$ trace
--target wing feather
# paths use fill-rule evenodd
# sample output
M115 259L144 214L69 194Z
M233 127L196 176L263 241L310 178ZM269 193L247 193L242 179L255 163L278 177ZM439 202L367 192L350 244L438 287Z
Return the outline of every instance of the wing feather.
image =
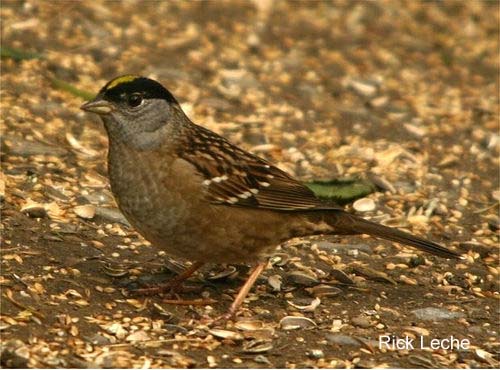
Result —
M284 211L290 211L324 209L341 209L333 204L328 204L318 199L310 189L283 171L264 160L231 144L224 138L202 127L194 124L188 128L193 131L184 136L186 141L177 154L190 163L196 168L204 180L202 185L206 186L208 200L213 203L234 206L248 207ZM204 140L195 139L201 136Z

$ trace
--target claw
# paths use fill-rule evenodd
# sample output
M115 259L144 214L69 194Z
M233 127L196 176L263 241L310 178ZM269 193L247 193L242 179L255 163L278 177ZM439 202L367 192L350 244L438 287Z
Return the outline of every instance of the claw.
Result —
M202 324L207 326L209 328L213 328L218 325L222 325L224 327L226 326L226 322L234 317L233 313L228 312L226 313L218 316L214 318L206 317L205 317L200 320Z
M172 296L177 297L177 293L183 288L183 282L188 278L197 270L204 264L200 262L194 262L190 267L180 274L166 283L154 286L129 290L128 289L128 294L136 296L137 295L143 295L148 296L165 293Z

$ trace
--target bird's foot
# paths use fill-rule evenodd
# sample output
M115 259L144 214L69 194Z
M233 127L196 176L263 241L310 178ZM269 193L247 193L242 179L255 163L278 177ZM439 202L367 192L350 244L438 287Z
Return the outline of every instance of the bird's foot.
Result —
M234 318L235 314L231 312L226 313L218 316L214 318L208 317L204 317L200 320L201 324L208 326L206 327L212 328L219 325L225 327L227 321L228 321Z
M254 267L248 278L245 283L240 289L235 299L229 308L228 312L213 319L207 320L206 324L210 327L219 324L223 324L234 317L243 302L249 291L262 271L266 268L267 263L260 263Z
M194 292L199 292L202 288L199 286L189 286L181 284L173 284L170 282L165 283L157 285L146 286L141 288L128 289L127 291L128 295L135 296L146 296L161 295L166 298L179 299L179 293Z
M129 294L134 295L141 295L148 296L160 294L167 294L173 297L178 298L177 293L182 290L185 291L190 288L183 286L183 282L191 276L194 272L200 268L204 264L201 262L195 262L183 272L169 281L165 283L147 287L128 290Z

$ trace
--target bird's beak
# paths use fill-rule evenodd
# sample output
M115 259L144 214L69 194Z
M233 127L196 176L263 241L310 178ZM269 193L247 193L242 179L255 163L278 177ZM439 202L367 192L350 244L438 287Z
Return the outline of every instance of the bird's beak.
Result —
M80 108L81 109L87 112L95 113L99 115L106 115L110 113L114 110L113 106L108 102L98 97L93 100L90 101L83 104Z

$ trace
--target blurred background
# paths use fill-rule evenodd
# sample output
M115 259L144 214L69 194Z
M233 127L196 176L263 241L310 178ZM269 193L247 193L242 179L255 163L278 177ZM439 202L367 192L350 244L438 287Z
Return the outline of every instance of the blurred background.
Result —
M434 141L432 145L449 147L470 139L470 129L483 127L486 131L481 135L495 132L498 109L498 2L409 2L390 1L370 2L348 1L320 2L263 1L142 2L4 1L2 8L2 55L14 51L14 58L3 58L2 87L6 105L14 93L18 106L28 100L38 119L45 119L63 108L67 117L58 129L86 130L82 126L73 124L81 101L56 88L50 80L57 79L94 94L110 79L120 74L135 73L158 79L171 90L194 120L212 128L218 123L221 130L247 130L247 137L240 139L237 133L227 132L232 139L258 145L271 142L278 146L307 148L306 142L314 136L314 146L324 152L345 140L353 133L362 135L363 139L414 140L417 144L437 130L443 133L443 142ZM350 169L328 168L342 172Z

